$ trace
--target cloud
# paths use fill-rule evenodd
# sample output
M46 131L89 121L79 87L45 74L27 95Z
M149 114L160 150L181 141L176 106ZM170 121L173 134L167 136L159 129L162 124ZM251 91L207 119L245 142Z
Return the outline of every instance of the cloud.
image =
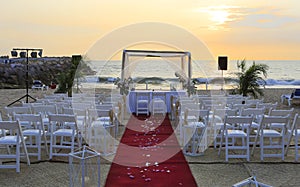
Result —
M243 12L243 18L234 22L232 22L228 25L231 27L244 27L265 28L279 28L285 26L289 24L294 23L299 21L299 19L293 16L287 15L282 14L283 10L279 9L269 8L256 8L250 9L252 8L247 8L245 9L241 9Z
M283 14L284 10L279 8L264 7L256 8L251 8L236 6L232 6L222 5L220 6L210 6L198 9L199 12L208 14L208 17L211 23L211 24L204 26L207 28L214 30L221 30L225 31L230 30L233 28L243 27L266 28L275 28L282 27L289 24L294 23L299 21L299 18L291 15L287 15Z

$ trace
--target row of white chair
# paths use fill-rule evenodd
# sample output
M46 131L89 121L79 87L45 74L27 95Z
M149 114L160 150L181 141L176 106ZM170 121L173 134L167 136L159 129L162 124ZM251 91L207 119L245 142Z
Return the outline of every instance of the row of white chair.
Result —
M92 124L97 120L101 121L101 118L109 117L110 128L113 130L115 125L112 120L111 111L113 110L105 110L106 114L99 116L99 113L104 110L98 109L91 109L87 110L83 113L79 113L80 110L69 108L63 108L64 114L58 114L55 105L38 105L34 107L34 111L38 114L32 114L31 107L9 107L5 108L8 115L8 121L19 121L20 123L21 129L24 134L24 140L25 144L30 150L29 156L36 156L39 161L41 158L41 149L43 148L42 144L43 144L47 154L48 152L47 143L50 143L50 153L49 157L51 160L53 156L67 156L69 152L74 150L74 145L80 145L83 138L86 138L86 143L92 143L93 138L103 138L103 129L101 134L95 134L96 129L94 124L90 126L94 128L90 128L86 125ZM61 154L56 151L62 148L71 150ZM100 145L104 153L108 152L105 143ZM61 125L66 123L69 127L68 129L58 129L67 125ZM70 145L66 145L66 139L71 140ZM56 143L57 137L60 137L60 144ZM115 139L117 130L116 132L115 129L112 133ZM105 124L105 133L109 125ZM59 117L61 121L57 121L56 117ZM73 128L69 128L72 123ZM8 134L1 133L3 136ZM88 119L86 115L90 115ZM4 133L8 131L0 131ZM78 140L75 144L74 140ZM96 146L97 142L92 146ZM37 148L37 151L33 150ZM54 126L59 124L59 126Z
M233 145L235 138L229 135L227 140L232 139L230 143L228 140L227 144L222 137L226 134L225 127L231 127L227 121L225 124L225 116L243 117L244 118L252 116L251 126L245 127L238 130L244 131L239 136L244 137L243 142L248 142L249 144L248 146L244 145L244 148L248 147L251 145L255 147L258 143L257 140L260 130L259 130L263 116L265 117L271 116L275 116L275 118L285 118L285 116L288 116L287 123L281 123L279 119L278 121L271 124L272 130L267 132L273 132L273 136L276 134L274 130L281 130L280 134L284 134L283 139L284 141L282 145L286 146L288 143L286 141L290 133L284 133L286 132L281 131L284 130L287 132L287 130L291 131L292 127L290 126L293 116L292 116L294 109L283 110L275 109L271 108L267 113L265 108L241 108L241 110L235 109L217 109L210 113L206 127L207 137L203 139L209 144L211 140L214 140L214 146L217 147L217 145L221 147L223 146L228 147L229 144ZM184 124L188 124L186 122L190 117L186 117L187 113L181 113L181 114L178 120L179 121L180 136L183 140L184 152L188 141L194 141L192 136L189 136L187 141L185 137L186 132L184 132ZM183 107L187 104L185 110L196 110L188 108L196 105L192 101L181 102L181 107ZM262 149L262 153L261 160L271 155L264 154ZM273 149L272 144L275 144L270 137L271 141L270 145L271 145L270 149ZM249 154L249 149L247 149L247 160L250 159ZM230 157L227 151L226 161ZM247 132L247 128L249 128L249 134L245 135ZM264 146L265 150L268 146ZM197 112L200 112L199 107ZM197 118L194 114L194 118L197 119ZM244 139L249 138L247 141ZM282 150L280 156L282 156ZM232 132L237 132L236 130ZM277 139L279 138L275 136ZM219 133L217 132L222 131ZM226 126L223 125L226 124ZM245 157L245 155L242 156Z
M259 144L260 152L260 158L263 162L263 159L269 157L279 157L284 161L288 149L291 144L292 137L294 137L295 156L295 160L298 161L298 130L297 126L300 121L297 113L292 121L293 121L293 125L289 126L291 119L289 114L284 116L276 115L278 116L271 115L267 115L263 114L260 119L257 127L255 124L253 115L249 116L226 116L221 131L221 141L219 145L219 155L221 150L221 149L225 147L225 158L227 162L229 158L246 158L248 162L250 159L250 153L249 151L251 142L251 138L253 138L251 156ZM230 154L229 151L230 149L237 150L235 149L245 150L238 152L234 151L234 154ZM238 145L236 141L239 137L241 141ZM225 143L224 147L222 146L225 138ZM251 133L254 133L254 136L251 136ZM231 139L231 142L228 140Z

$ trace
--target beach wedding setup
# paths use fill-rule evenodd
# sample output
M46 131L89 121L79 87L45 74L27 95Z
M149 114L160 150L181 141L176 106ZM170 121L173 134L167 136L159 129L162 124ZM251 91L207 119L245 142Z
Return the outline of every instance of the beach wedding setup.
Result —
M210 90L198 90L192 79L193 65L191 53L186 51L128 50L124 49L122 55L122 62L121 73L118 78L114 79L113 84L105 83L106 89L75 88L75 83L71 97L66 93L59 93L45 94L31 103L25 102L3 108L2 118L0 122L0 143L1 147L0 164L1 172L15 170L19 175L38 164L49 162L49 164L66 163L67 183L71 186L104 186L108 187L129 186L201 186L201 180L211 180L210 185L216 180L225 180L226 177L215 179L221 169L215 168L213 172L204 177L195 175L196 171L205 170L209 163L216 165L222 163L226 167L236 167L244 168L247 163L253 163L252 168L259 167L259 163L269 162L274 163L290 162L298 163L299 117L291 102L296 100L299 96L297 90L290 98L288 94L283 94L280 102L267 102L262 98L256 98L231 93L224 89ZM268 187L270 181L248 168L246 173L230 179L233 187L251 185ZM144 72L142 77L137 70L144 60L148 63L157 62L157 58L162 61L153 66L154 70L149 69L149 75ZM163 66L170 77L168 78L152 73ZM227 69L227 57L226 62L222 62L222 71ZM51 91L38 89L31 92L40 93ZM283 104L286 99L289 105ZM235 166L229 165L234 162Z

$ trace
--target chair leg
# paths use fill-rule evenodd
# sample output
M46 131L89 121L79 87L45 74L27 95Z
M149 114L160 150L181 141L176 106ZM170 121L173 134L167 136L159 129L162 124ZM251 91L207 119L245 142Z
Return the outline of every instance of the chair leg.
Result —
M249 136L249 134L246 138L246 144L247 148L246 146L247 161L250 161L250 145L249 140L250 142Z
M70 150L71 148L70 152L73 153L74 152L75 142L75 137L73 137L75 136L71 137L72 139L71 146Z
M263 161L264 159L264 147L263 149L264 144L263 143L264 138L261 134L260 139L260 153L261 151L260 156L260 160Z
M17 143L16 148L16 172L19 173L20 171L20 145L21 144Z
M228 138L226 135L225 140L225 156L226 158L225 159L227 163L228 161Z
M53 154L53 142L54 138L53 135L51 135L50 140L50 151L49 158L51 161Z
M282 156L281 155L282 161L284 161L285 155L284 153L285 149L285 138L284 137L280 138L282 139L281 142L282 140L281 144L282 142L281 154Z
M41 160L41 136L37 136L36 139L36 143L38 147L38 160Z
M298 152L298 138L296 134L295 139L295 160L297 163L298 159L298 155L299 157Z

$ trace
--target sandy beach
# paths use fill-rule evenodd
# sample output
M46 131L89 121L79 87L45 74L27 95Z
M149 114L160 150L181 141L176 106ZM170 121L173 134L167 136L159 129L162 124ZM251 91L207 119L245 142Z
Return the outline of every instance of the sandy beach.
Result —
M294 161L294 154L293 150L291 150L283 163L279 158L270 159L262 163L259 158L259 151L254 155L248 163L242 159L230 159L228 163L225 162L224 151L218 157L218 151L211 147L206 150L203 156L194 157L186 156L186 160L187 160L194 176L199 187L222 186L230 186L251 176L255 175L258 181L273 186L299 186L300 180L299 176L300 170L299 163ZM0 186L69 186L68 164L67 159L63 159L59 158L49 161L48 157L44 153L42 161L37 161L33 158L31 165L27 166L25 162L22 162L21 167L21 171L18 175L13 169L4 169L0 170ZM278 108L284 109L295 108L295 113L300 111L300 104L296 102L290 107L285 103L281 104L280 95L291 93L293 89L264 89L264 102L278 102ZM25 94L25 90L21 89L0 89L0 105L3 118L5 119L4 107L21 97ZM101 163L101 186L105 185L105 180L110 167L110 162L102 158ZM44 94L52 94L55 90L39 91L30 91L30 95L36 98L42 98Z

